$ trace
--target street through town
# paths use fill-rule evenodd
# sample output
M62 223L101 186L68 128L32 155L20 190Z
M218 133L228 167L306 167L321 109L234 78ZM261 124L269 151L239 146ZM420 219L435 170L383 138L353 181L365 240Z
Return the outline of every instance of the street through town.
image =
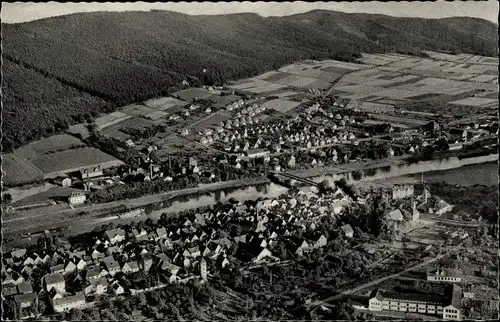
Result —
M341 291L337 294L323 299L315 301L312 305L327 305L329 302L337 300L347 295L351 295L354 293L369 287L379 284L384 281L398 277L401 275L425 266L430 264L446 256L451 252L460 248L461 244L449 249L444 253L435 257L426 260L418 264L399 272L367 282L352 288Z

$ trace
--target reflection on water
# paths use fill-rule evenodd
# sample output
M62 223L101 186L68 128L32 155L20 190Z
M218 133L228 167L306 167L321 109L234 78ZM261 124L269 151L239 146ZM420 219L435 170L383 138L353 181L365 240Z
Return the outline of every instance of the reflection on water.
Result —
M466 165L471 161L465 161L455 158L451 158L447 160L441 160L429 161L413 164L407 164L391 166L375 169L359 170L347 173L326 175L313 178L311 179L317 182L325 180L332 182L336 181L344 177L349 181L370 180L381 180L391 178L390 181L394 183L398 182L398 178L402 181L408 180L408 177L420 179L421 173L424 173L424 180L430 182L444 181L451 184L471 185L478 184L491 185L498 184L498 165L494 162L470 165ZM240 201L253 200L260 198L276 198L289 190L287 188L274 183L268 183L249 187L229 189L213 192L176 198L172 205L161 211L168 213L173 213L194 208L213 205L219 202L223 202L233 199ZM464 165L458 168L454 168L461 165Z

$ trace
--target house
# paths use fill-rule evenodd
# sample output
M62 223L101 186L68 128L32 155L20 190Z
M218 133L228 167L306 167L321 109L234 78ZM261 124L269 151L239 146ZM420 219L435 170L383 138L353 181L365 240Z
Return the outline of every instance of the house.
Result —
M106 257L105 256L105 254L100 252L96 249L92 252L91 257L94 261L95 260L102 258Z
M67 261L64 267L64 273L62 274L67 274L75 272L77 270L77 266L71 261Z
M111 286L112 291L115 296L119 295L124 294L125 290L124 289L118 282L119 281L114 281Z
M87 281L91 281L100 277L101 269L98 267L90 267L92 268L88 268L85 274L85 278Z
M140 271L139 270L139 266L137 262L135 261L130 261L125 263L124 263L121 270L124 274L128 274L132 273Z
M63 275L60 273L52 273L44 276L42 281L45 287L45 291L49 291L54 288L55 289L61 292L65 292L65 281Z
M149 254L144 254L142 255L141 255L138 262L139 266L139 268L147 272L151 268L153 264L153 260L151 255Z
M394 184L392 188L392 199L396 200L406 198L412 197L414 194L414 185L412 184Z
M113 276L118 273L122 271L121 270L119 263L115 261L113 257L111 256L105 257L102 261L103 264L109 274L109 275Z
M167 229L166 231L165 227L161 227L161 228L156 229L156 240L167 238L168 234L167 233Z
M341 228L347 238L353 238L354 232L353 228L348 224L347 225L343 225Z
M196 258L202 255L201 254L199 247L191 247L193 248L189 248L188 250L191 256L191 257Z
M85 203L86 199L86 197L85 193L81 192L72 192L68 198L70 205L79 205Z
M33 271L33 269L32 268L28 266L24 266L21 272L22 275L28 277L32 275ZM2 267L3 269L3 266Z
M21 258L25 256L27 251L23 248L24 249L18 249L11 251L11 256L13 259L17 259Z
M81 258L76 258L75 256L74 260L75 258L76 265L76 269L79 271L83 270L87 265L87 262Z
M25 294L33 292L32 284L29 282L22 282L17 285L17 292L20 294Z
M38 302L38 298L36 294L33 292L29 292L31 293L19 294L14 296L14 300L19 306L22 309L34 306L36 307Z
M21 275L18 275L16 279L14 279L14 285L18 285L26 281L25 280Z
M327 238L323 235L321 235L316 241L314 245L315 248L319 248L323 247L327 245Z
M55 299L52 300L52 304L54 311L59 312L66 312L72 309L77 309L83 307L85 304L85 297L83 292L78 292L74 295Z
M58 264L60 265L51 266L50 268L50 272L53 273L64 273L64 265L62 264Z
M100 165L96 167L91 168L87 168L80 170L81 179L84 180L101 176L103 176L103 170Z
M245 235L240 235L242 236L238 236L234 237L234 241L237 243L239 243L246 244L247 242L247 236Z
M273 256L271 252L266 248L264 248L254 260L254 262L258 264L264 262L267 258L276 260L277 258Z
M436 269L427 272L427 280L430 281L440 282L459 283L463 280L459 271L454 269Z
M107 230L104 234L105 238L113 245L125 240L126 235L124 230L120 228L115 229Z
M107 278L103 277L96 280L93 280L84 290L85 296L94 295L92 294L98 295L102 295L106 293L107 293L108 287L108 283Z
M132 232L134 236L137 241L142 241L147 240L148 236L148 235L146 231L147 230L141 229L140 233L137 229L134 228L132 231Z
M443 200L439 200L436 205L436 207L435 214L440 215L449 212L453 209L453 205L448 204L447 202Z
M31 256L29 256L24 260L23 265L25 266L32 265L30 266L34 265L35 261L34 260Z
M449 298L446 304L447 304L443 309L443 316L442 316L444 320L461 320L463 315L462 310L462 288L455 284L447 291Z
M6 297L9 296L13 295L18 294L18 289L17 285L13 284L2 284L2 296Z
M388 213L388 219L396 223L402 222L404 218L402 213L401 210L397 209Z

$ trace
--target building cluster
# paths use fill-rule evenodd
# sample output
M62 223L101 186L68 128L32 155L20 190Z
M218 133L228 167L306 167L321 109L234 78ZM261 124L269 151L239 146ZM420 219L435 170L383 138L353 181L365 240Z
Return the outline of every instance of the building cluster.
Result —
M234 115L229 119L225 121L221 121L218 125L206 129L197 134L202 138L199 139L201 144L208 145L218 141L224 141L229 140L230 136L235 134L233 129L241 129L260 123L262 118L260 115L266 108L255 103L247 106L242 99L229 105L231 108L227 110L233 111L233 109L237 109L239 111L233 113Z
M87 245L66 245L56 250L37 251L15 250L4 258L2 288L2 298L11 298L21 306L28 308L43 300L56 312L65 312L72 309L85 307L96 297L107 295L117 295L140 291L140 287L127 283L135 273L154 270L163 276L165 284L184 283L192 279L207 281L212 270L231 269L247 265L256 265L288 259L279 249L287 249L287 256L299 256L327 245L328 241L318 222L323 216L338 216L351 200L338 189L332 194L320 196L310 191L301 191L284 199L266 200L256 203L224 205L221 209L212 209L202 213L194 213L181 217L169 219L165 226L157 225L139 228L127 227L108 230ZM352 238L352 233L344 226L338 231Z

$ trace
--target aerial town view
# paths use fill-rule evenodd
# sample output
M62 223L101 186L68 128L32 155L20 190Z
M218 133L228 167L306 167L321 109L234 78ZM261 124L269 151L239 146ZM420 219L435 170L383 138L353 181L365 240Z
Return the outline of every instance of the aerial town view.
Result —
M498 153L498 1L363 3L363 9L356 2L222 3L3 3L2 8L2 320L62 321L245 320L495 320L499 318Z

